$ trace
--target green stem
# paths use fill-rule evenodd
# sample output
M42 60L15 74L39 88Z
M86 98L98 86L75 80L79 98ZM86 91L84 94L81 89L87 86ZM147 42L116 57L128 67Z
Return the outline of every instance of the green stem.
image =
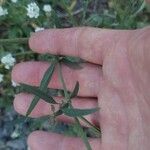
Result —
M69 94L68 94L67 90L64 79L63 78L61 66L60 62L59 61L58 66L59 76L62 84L65 96L66 100L66 102L68 102L70 98Z
M14 38L12 39L0 39L0 45L8 44L13 43L18 43L27 44L29 39L30 38Z
M63 77L62 72L61 65L62 64L58 63L58 68L60 79L62 83L65 96L66 100L69 101L70 99L70 97L67 91L67 90ZM98 133L98 134L102 134L101 133L100 129L95 126L86 119L84 117L80 117L81 121L82 120L87 124L92 127L92 129Z
M86 133L84 133L84 132L78 118L76 117L74 117L75 121L78 126L78 130L80 130L75 133L79 134L77 135L81 137L86 146L87 150L92 150L92 149L88 140ZM67 89L63 78L61 66L60 62L59 61L58 66L59 76L62 83L65 96L66 101L67 103L70 99L70 97L67 91ZM91 123L86 120L86 119L82 117L79 119L81 119L87 123L93 128L93 130L99 133L99 131L97 131L97 128L96 130L94 125L91 125ZM72 105L69 106L72 107Z
M80 123L78 118L77 117L73 118L75 119L75 121L78 126L78 131L75 133L79 134L77 135L81 137L79 138L82 138L83 142L84 142L87 149L88 150L92 150L91 146L88 140L86 133L84 132L82 127Z
M14 54L12 55L15 56L19 56L22 55L20 56L25 55L35 54L31 51L26 51L28 52L22 52Z
M98 134L102 134L101 133L100 129L95 126L86 119L83 117L79 117L79 118L89 125L90 126L91 126L93 130L95 130Z

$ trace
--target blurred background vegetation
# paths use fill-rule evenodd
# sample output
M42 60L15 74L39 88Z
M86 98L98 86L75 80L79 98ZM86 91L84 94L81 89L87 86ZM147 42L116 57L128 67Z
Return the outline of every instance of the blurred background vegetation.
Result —
M14 3L10 0L0 0L0 4L3 8L7 8L8 14L0 17L0 39L12 39L16 38L29 37L32 32L38 27L47 29L48 28L64 28L78 26L89 26L102 28L125 29L133 29L142 28L150 24L150 5L146 4L143 0L102 0L35 0L40 9L40 13L38 18L28 18L26 8L29 3L33 2L33 0L18 0L18 2ZM25 140L27 135L32 131L38 129L42 129L46 130L49 129L54 130L50 127L47 127L47 123L43 123L43 120L34 120L32 119L24 123L24 118L16 113L13 108L13 100L15 92L16 92L12 85L11 76L11 70L5 69L3 64L0 64L0 74L4 74L4 78L2 82L0 82L0 150L22 150L27 149ZM38 60L39 58L38 54L33 54L27 45L23 44L9 44L5 45L0 45L0 59L7 53L11 53L16 60L16 64L23 61L34 60ZM72 134L71 131L66 129L66 126L60 123L55 127L55 131L60 132L64 132L67 134ZM45 13L42 9L45 4L50 4L52 8L51 12Z

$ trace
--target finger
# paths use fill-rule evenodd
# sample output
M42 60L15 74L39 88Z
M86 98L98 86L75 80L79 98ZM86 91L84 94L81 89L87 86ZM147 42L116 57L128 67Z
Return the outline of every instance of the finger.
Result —
M150 0L146 0L147 3L150 3Z
M49 150L51 149L56 150L85 150L86 148L84 144L80 138L70 137L65 136L63 135L52 133L50 133L42 131L34 131L28 138L28 144L31 149L32 150L42 150L40 149ZM98 139L90 139L89 141L92 148L92 150L101 150L100 147L100 140Z
M98 102L101 109L99 113L100 119L100 123L102 134L102 149L107 150L127 150L128 148L128 132L127 117L125 109L122 102L121 98L118 94L110 85L105 82L102 85L101 93L98 98L99 100Z
M70 90L72 91L77 81L78 81L80 85L79 96L94 97L96 97L98 92L99 87L102 74L102 72L101 68L96 65L89 64L85 64L83 67L83 69L77 70L73 70L65 66L62 66L62 70L65 82L67 86L68 90ZM45 72L49 66L49 64L48 63L40 62L25 62L27 63L22 63L15 66L12 72L12 80L13 80L18 83L24 83L32 85L39 86L40 82L42 79ZM56 69L50 82L49 87L53 88L57 88L62 89L62 84L59 79L58 72L58 70Z
M76 56L86 60L90 62L98 64L102 64L104 57L109 50L114 49L115 46L118 41L126 35L125 33L130 31L125 31L100 29L96 28L82 27L83 28L79 28L59 29L51 29L32 34L32 35L29 41L30 48L34 51L40 53L48 53L66 55L72 56Z
M23 115L25 115L28 109L33 98L33 95L25 94L26 93L23 93L16 95L14 101L14 107L17 112ZM30 116L31 117L35 118L40 117L47 115L52 114L52 113L51 109L50 104L47 103L42 100L40 100L32 112ZM84 109L89 108L93 108L97 107L97 100L95 99L76 98L75 98L74 98L72 102L73 106L76 108ZM100 125L99 124L97 120L98 120L98 113L93 113L93 114L85 116L85 118L91 122L96 125ZM57 118L58 120L63 121L67 123L69 123L73 122L73 119L70 117L66 117L65 115L61 115L61 116ZM59 98L58 98L55 100L59 102L63 99ZM56 110L58 109L58 105L55 105ZM83 125L85 125L84 123Z

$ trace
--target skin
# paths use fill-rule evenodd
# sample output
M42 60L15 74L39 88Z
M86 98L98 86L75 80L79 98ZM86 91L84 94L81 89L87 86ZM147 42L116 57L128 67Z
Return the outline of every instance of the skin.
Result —
M150 49L149 45L150 41L150 28L147 28L135 30L109 30L94 28L82 27L84 28L56 29L46 30L34 34L30 37L29 44L30 48L35 52L40 53L48 53L74 56L78 56L84 59L88 62L83 65L85 67L81 70L72 70L63 65L63 72L68 89L73 89L76 81L79 81L80 87L79 97L75 99L73 105L79 108L86 108L101 107L100 111L96 114L87 116L87 119L93 123L99 125L102 131L102 139L89 139L91 145L93 150L149 150L150 148L150 98ZM84 150L85 147L80 138L67 137L62 135L40 131L34 131L28 138L28 144L31 148L31 150L42 150L40 149L49 150L51 149L56 150ZM34 85L39 85L41 79L45 71L48 67L48 64L43 62L25 62L16 65L13 69L12 74L12 79L19 83L23 82L24 83ZM33 96L23 93L15 96L14 105L16 111L24 115L26 112L29 106ZM31 117L38 117L50 113L49 105L41 100L38 104L33 112L32 111ZM57 70L56 70L52 79L53 80L49 85L49 87L57 88L61 88L61 84L58 79ZM69 118L63 116L58 119L65 122L71 122L73 121Z

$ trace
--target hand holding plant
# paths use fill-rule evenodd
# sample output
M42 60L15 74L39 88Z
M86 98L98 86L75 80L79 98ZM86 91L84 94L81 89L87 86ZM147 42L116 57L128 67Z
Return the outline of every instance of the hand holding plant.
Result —
M67 86L67 90L72 91L77 80L80 86L78 97L74 98L72 102L72 106L79 109L95 108L99 107L101 109L96 114L92 114L84 117L90 122L101 127L102 133L102 138L89 139L89 142L93 150L106 150L111 149L118 150L122 149L139 150L148 150L150 147L149 142L146 142L150 135L148 131L150 122L149 113L149 100L149 81L150 70L148 69L149 63L149 47L143 45L148 45L149 41L149 28L132 31L110 30L105 30L93 28L72 28L70 29L60 29L46 30L32 35L29 41L29 44L32 50L39 53L47 53L60 55L77 56L87 61L83 65L82 63L83 69L77 70L73 70L64 65L62 67L63 81ZM41 131L36 131L29 136L28 143L32 149L36 149L37 150L43 148L46 150L53 146L53 149L63 149L67 150L74 149L85 149L80 139ZM16 65L12 73L13 80L19 83L29 84L33 86L39 86L41 80L45 72L49 66L49 63L43 62L27 62ZM15 96L14 106L18 112L25 115L31 103L33 96L28 94L20 94ZM50 114L49 103L40 100L30 116L33 117L37 117ZM62 71L57 68L48 87L61 90L62 86L57 73ZM74 122L71 118L62 115L57 118L66 122ZM67 101L68 92L65 90L64 93ZM82 133L82 128L76 129ZM78 114L75 118L78 125L80 124L76 118ZM56 102L60 102L59 98L57 98ZM143 56L139 52L144 53ZM149 76L144 76L145 73ZM69 115L71 113L67 110ZM140 66L143 66L141 70ZM81 125L86 125L82 123Z

